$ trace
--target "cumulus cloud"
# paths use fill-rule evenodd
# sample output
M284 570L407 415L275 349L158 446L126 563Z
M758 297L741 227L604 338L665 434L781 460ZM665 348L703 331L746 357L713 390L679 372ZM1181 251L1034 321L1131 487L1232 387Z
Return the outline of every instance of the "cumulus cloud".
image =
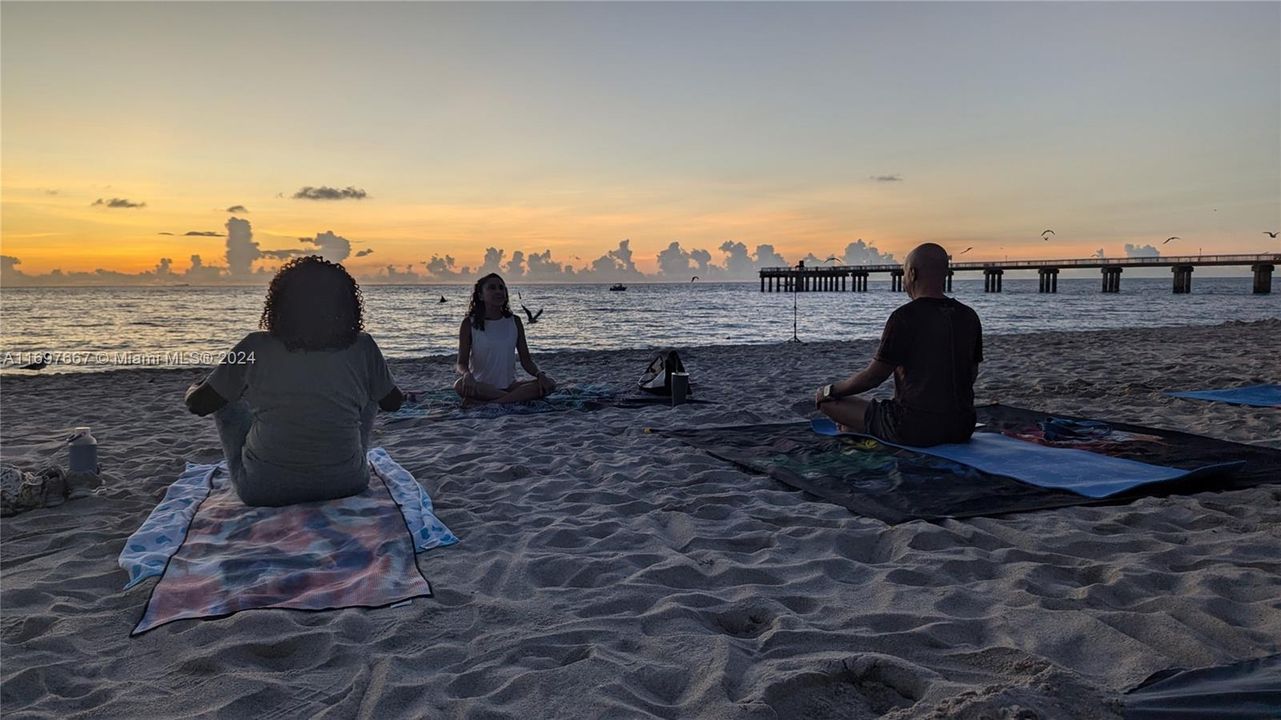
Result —
M252 263L262 255L258 245L252 238L251 224L246 220L235 218L230 218L227 223L226 258L229 274L233 277L242 277L249 276L252 271Z
M351 245L348 240L329 231L318 234L315 238L300 238L300 242L314 244L318 249L317 254L332 262L341 262L349 256L351 251Z
M722 275L725 269L711 265L712 254L704 249L685 250L675 241L658 254L659 276L665 279L675 281L685 281L695 274L702 279L708 279Z
M690 253L681 248L679 242L673 240L666 249L657 254L657 259L660 275L667 279L687 279L692 274L698 274L692 272L690 264L691 258Z
M1103 248L1099 248L1099 249L1095 251L1093 257L1101 259L1105 258L1105 252Z
M888 253L883 253L873 246L860 239L855 242L848 244L840 256L842 264L848 265L881 264L890 264L895 262L893 255Z
M412 270L412 265L406 265L403 271L397 270L395 266L391 265L387 265L384 271L379 273L380 279L384 279L390 283L411 283L416 282L422 279L419 275Z
M1127 243L1124 247L1125 252L1127 257L1133 258L1144 257L1160 257L1160 251L1155 247L1151 245L1144 245L1140 246Z
M368 249L363 249L355 253L355 257L359 258L360 257L364 257L370 255L375 251L373 249L367 248Z
M625 239L619 243L619 247L614 250L608 251L607 256L616 260L621 270L626 274L639 274L632 259L633 254L630 248L630 239Z
M726 255L725 264L726 274L732 278L739 278L744 277L753 272L755 267L747 246L741 242L725 241L717 248Z
M777 267L790 265L782 255L778 254L772 244L762 244L757 246L755 253L755 268L770 267Z
M234 205L226 208L225 212L234 214L238 213L242 214L246 214L250 212L242 205Z
M576 272L572 268L554 260L549 249L541 253L530 253L526 259L527 269L526 276L529 280L536 281L566 280L572 278Z
M367 194L364 190L349 186L342 189L325 186L314 187L310 186L304 186L291 197L295 199L318 200L337 200L350 199L361 200L367 198Z
M183 234L186 236L215 237L222 237L224 234L214 231L189 231Z
M427 273L432 278L444 280L451 280L460 278L463 274L454 269L456 261L454 257L447 255L443 256L433 255L431 259L424 262Z
M223 274L221 268L204 265L201 256L197 254L190 255L190 266L183 276L194 281L211 281L219 279Z
M127 199L119 198L113 198L106 200L99 198L90 206L105 206L109 208L139 208L147 206L145 202L133 202Z
M184 274L174 273L172 258L160 258L154 268L134 274L99 268L92 271L76 271L66 272L56 268L43 275L27 275L17 268L22 260L12 256L0 256L0 283L16 286L51 285L109 285L154 283L158 281L172 282L181 279L191 279L203 281L214 281L222 277L222 268L202 267L199 256L192 256L192 268Z
M695 264L695 271L701 277L709 276L713 270L720 270L710 265L711 257L711 253L702 249L694 249L689 252L690 258Z
M513 252L510 260L505 267L507 276L515 278L522 277L526 271L524 266L525 258L524 252L518 250Z
M877 182L887 183L888 182L902 182L903 178L899 175L894 174L890 175L884 175L872 176L871 179Z
M25 273L17 269L17 265L21 264L21 260L14 256L4 255L0 255L0 285L11 285L24 284L27 277Z
M487 247L484 260L477 270L477 276L484 276L493 273L502 273L502 262L505 255L505 250L492 247Z

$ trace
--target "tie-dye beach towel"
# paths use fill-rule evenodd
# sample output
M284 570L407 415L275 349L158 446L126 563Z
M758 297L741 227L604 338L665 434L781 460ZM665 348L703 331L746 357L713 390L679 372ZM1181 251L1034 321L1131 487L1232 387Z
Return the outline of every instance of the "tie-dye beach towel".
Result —
M174 620L221 617L247 609L272 608L319 610L355 607L381 607L432 594L429 585L416 566L415 549L452 544L458 540L435 517L426 493L417 494L404 483L406 476L421 492L421 487L381 449L371 452L371 484L362 494L338 500L272 508L249 508L238 499L222 466L202 471L209 484L207 496L187 515L202 472L200 466L190 467L146 524L127 543L120 562L133 575L147 576L165 550L158 544L147 551L146 539L177 541L181 544L166 561L134 636ZM148 528L152 518L169 523L170 531ZM174 520L186 517L190 524L175 529Z

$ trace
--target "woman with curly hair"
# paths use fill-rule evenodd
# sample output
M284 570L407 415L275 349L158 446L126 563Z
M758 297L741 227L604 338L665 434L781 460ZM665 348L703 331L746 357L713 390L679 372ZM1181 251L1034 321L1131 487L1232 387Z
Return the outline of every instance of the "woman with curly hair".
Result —
M460 326L458 359L455 367L460 377L454 385L456 391L464 400L504 403L527 401L544 397L555 389L556 382L535 364L528 349L523 324L510 310L507 286L499 275L491 273L479 279L474 286L467 314ZM534 378L522 382L515 379L515 361L518 356L524 370Z
M285 264L271 281L260 323L262 331L250 333L234 347L206 379L188 389L184 402L195 415L214 415L235 490L248 506L275 506L345 497L363 492L369 481L366 453L376 409L395 411L404 400L376 343L363 329L360 287L341 265L313 256L296 258Z

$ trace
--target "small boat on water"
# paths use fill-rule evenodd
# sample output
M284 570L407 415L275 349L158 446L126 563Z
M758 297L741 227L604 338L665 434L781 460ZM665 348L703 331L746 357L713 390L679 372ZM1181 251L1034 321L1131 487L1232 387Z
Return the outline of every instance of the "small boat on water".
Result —
M610 291L627 291L627 286L620 283L619 284L615 284L610 287Z

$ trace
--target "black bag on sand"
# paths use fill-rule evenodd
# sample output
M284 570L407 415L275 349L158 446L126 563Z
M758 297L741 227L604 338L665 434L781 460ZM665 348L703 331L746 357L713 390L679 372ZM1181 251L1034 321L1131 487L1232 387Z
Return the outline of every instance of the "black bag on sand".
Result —
M664 348L659 351L641 376L638 382L640 389L646 392L662 396L672 396L672 373L686 373L685 369L676 350L672 348ZM687 391L691 396L693 391Z

